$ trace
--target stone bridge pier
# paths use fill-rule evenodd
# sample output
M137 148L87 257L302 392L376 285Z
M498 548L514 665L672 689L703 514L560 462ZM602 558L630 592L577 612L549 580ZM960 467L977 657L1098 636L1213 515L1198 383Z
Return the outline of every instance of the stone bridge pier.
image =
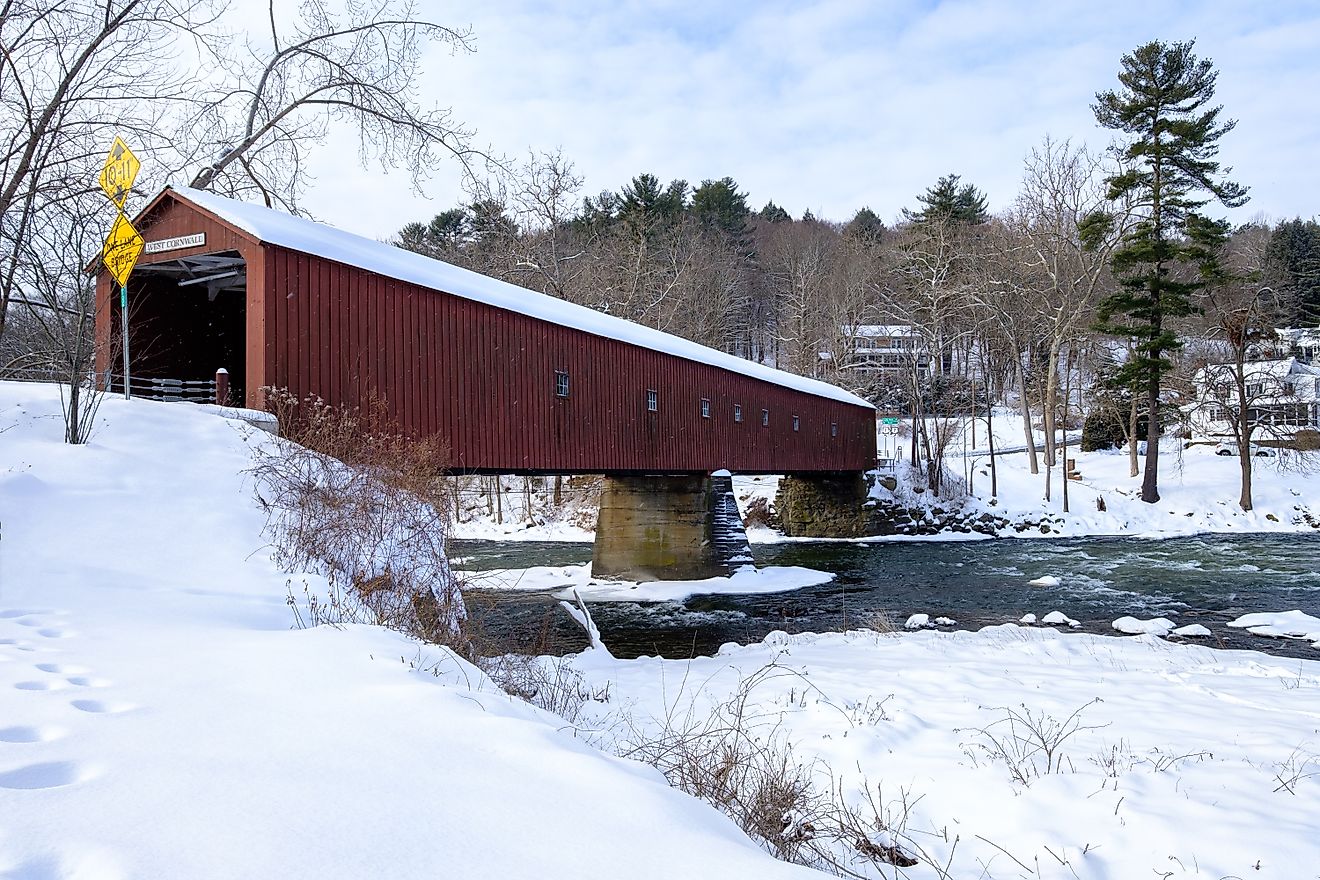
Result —
M799 475L787 475L781 478L775 500L775 509L784 533L790 536L824 538L854 538L877 534L871 508L867 505L869 488L862 472Z
M728 471L697 475L606 476L600 502L593 556L592 576L633 580L692 580L725 575L752 560Z

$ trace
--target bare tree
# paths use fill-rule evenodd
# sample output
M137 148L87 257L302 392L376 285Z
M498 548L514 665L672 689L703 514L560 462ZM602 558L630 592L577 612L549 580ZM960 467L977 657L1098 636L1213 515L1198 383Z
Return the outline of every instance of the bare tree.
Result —
M470 32L417 18L417 5L409 0L368 0L335 10L327 0L305 0L293 16L269 0L266 9L269 29L262 41L247 39L237 57L219 58L224 73L218 96L210 100L191 126L191 139L214 158L192 178L191 186L238 196L258 196L268 204L293 209L306 177L303 163L308 146L323 143L333 124L346 123L357 129L360 159L394 167L405 164L417 185L445 154L465 162L476 153L469 147L470 131L455 123L450 110L421 108L416 95L422 49L431 41L457 52L473 50Z
M84 268L101 249L99 226L88 219L101 209L99 197L88 194L78 201L61 201L54 209L43 212L41 223L34 226L20 243L16 261L15 293L11 302L25 312L30 333L16 361L5 366L60 383L67 444L82 444L89 439L105 388L95 378L96 354L95 325L96 315L95 276Z
M1073 343L1093 319L1093 307L1108 290L1111 277L1108 262L1130 224L1131 211L1127 205L1110 201L1104 178L1114 171L1085 148L1047 138L1027 158L1022 188L1007 220L1019 237L1024 274L1033 291L1022 303L1036 315L1044 348L1042 355L1044 376L1041 405L1045 464L1055 465L1056 415L1059 406L1060 364L1065 347ZM1101 216L1107 222L1094 222Z
M1266 283L1265 269L1270 233L1269 225L1259 224L1241 229L1229 242L1225 262L1226 270L1216 283L1202 289L1199 301L1209 333L1228 347L1230 362L1204 366L1200 375L1206 399L1199 403L1215 410L1212 420L1226 422L1237 447L1240 469L1239 507L1246 512L1252 509L1253 458L1251 445L1258 431L1271 429L1279 418L1278 410L1285 410L1298 407L1286 378L1276 369L1248 364L1251 350L1271 340L1276 321L1288 313L1288 303Z
M170 161L172 120L189 105L188 71L178 61L183 53L205 46L205 32L217 14L207 0L0 0L0 335L4 330L7 308L20 272L19 258L26 237L47 222L46 213L95 189L100 162L116 133L133 142L149 165Z

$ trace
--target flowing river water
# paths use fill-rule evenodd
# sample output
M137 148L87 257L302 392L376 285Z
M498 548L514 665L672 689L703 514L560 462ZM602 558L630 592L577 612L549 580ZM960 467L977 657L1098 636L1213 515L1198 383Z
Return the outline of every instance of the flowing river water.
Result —
M1224 625L1248 612L1300 610L1320 617L1320 534L1295 535L1212 535L1156 540L1125 538L1019 539L955 542L798 542L752 547L757 565L799 565L835 573L832 583L785 593L742 596L694 596L683 602L650 603L598 602L590 606L607 646L618 656L656 655L673 658L712 653L723 643L756 641L773 630L828 633L888 621L900 628L911 613L953 618L959 630L1018 621L1024 614L1060 611L1081 623L1083 631L1115 635L1110 623L1121 616L1168 617L1179 625L1202 623L1215 634L1198 642L1230 648L1246 648L1320 660L1320 651L1307 642L1261 638ZM472 611L488 631L517 637L540 650L570 651L582 648L582 635L548 594L473 590ZM454 541L451 550L469 571L581 563L591 560L591 544L532 542ZM1058 586L1031 586L1028 581L1046 576L1058 578Z

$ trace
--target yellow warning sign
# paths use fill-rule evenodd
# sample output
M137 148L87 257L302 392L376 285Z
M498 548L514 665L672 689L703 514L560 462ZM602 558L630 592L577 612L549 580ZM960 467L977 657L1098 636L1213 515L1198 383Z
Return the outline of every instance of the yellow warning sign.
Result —
M125 287L129 276L144 248L144 240L123 213L119 213L103 246L103 263L121 287Z
M99 177L100 185L107 197L121 210L124 206L127 195L140 169L140 162L126 144L116 135Z

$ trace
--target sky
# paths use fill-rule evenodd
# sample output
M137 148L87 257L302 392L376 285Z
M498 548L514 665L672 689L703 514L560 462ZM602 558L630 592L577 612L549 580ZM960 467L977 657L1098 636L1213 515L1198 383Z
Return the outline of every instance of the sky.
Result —
M841 222L866 205L890 223L940 176L955 172L987 193L992 212L1009 207L1017 191L1025 156L1047 135L1103 148L1113 135L1097 127L1090 107L1097 91L1116 87L1121 55L1149 40L1196 40L1196 54L1213 61L1219 73L1217 99L1239 125L1221 140L1220 160L1253 195L1246 207L1217 212L1235 222L1320 216L1320 2L1167 2L1163 0L884 2L858 0L725 2L694 0L536 2L529 0L453 5L426 0L421 12L446 25L472 28L475 53L428 50L418 91L427 105L451 108L456 119L476 131L473 144L516 160L533 151L562 151L585 181L582 196L620 187L641 172L693 182L732 176L756 210L771 199L797 217L805 211ZM412 191L407 173L358 168L353 150L331 143L309 162L317 177L302 206L319 219L368 236L387 238L408 220L422 220L463 201L457 161L434 169L420 194Z

